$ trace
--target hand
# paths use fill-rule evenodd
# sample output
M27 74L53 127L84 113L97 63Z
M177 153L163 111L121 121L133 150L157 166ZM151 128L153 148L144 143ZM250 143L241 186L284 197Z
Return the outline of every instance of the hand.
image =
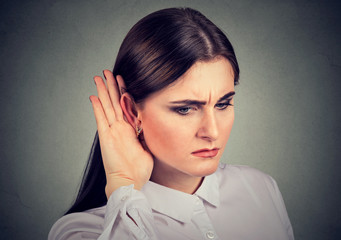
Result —
M151 154L144 149L136 135L135 128L126 121L120 103L120 97L119 89L125 88L124 82L121 76L117 76L117 83L111 71L105 69L103 72L107 82L107 87L102 78L98 76L93 77L97 87L98 97L94 96L90 96L90 100L92 104L97 125L101 151L104 166L106 175L107 183L105 191L108 199L112 193L119 187L134 184L135 189L141 189L144 184L149 180L153 167L153 158Z

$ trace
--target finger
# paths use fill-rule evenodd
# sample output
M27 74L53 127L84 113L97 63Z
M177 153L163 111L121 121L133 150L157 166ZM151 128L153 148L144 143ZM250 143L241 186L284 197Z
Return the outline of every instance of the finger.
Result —
M117 75L116 78L118 86L120 91L120 95L121 95L126 92L126 87L123 77L121 75Z
M98 96L102 105L103 109L108 121L109 125L113 124L114 121L116 117L115 114L107 88L102 78L98 76L95 76L94 79L95 82L97 87Z
M93 109L97 125L97 127L99 135L101 135L106 131L109 129L109 124L106 117L101 103L97 96L90 96L89 98L92 104Z
M122 119L123 117L123 113L120 104L120 95L117 83L111 71L107 70L104 70L103 73L106 79L107 83L108 90L112 105L117 119Z

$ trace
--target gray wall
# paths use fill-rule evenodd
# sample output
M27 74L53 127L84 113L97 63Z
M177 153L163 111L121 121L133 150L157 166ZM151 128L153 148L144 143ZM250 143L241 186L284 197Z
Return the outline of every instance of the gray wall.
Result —
M119 46L128 30L141 18L152 11L171 6L189 6L200 10L225 31L234 45L241 69L241 79L235 102L236 120L223 160L228 163L249 165L260 169L276 179L284 197L297 239L336 239L340 234L340 146L340 80L341 68L340 45L340 5L333 1L250 1L246 0L216 1L97 1L51 1L9 1L1 3L0 43L1 55L1 101L0 156L1 162L0 195L0 236L4 239L45 239L51 226L70 205L76 194L95 132L96 126L88 96L97 92L91 78L106 68L112 69Z

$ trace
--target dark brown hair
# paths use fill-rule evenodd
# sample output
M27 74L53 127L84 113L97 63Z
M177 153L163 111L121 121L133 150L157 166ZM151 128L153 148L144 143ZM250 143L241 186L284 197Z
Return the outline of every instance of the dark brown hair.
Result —
M201 13L191 8L168 8L149 14L134 25L125 38L119 50L115 65L113 71L114 76L121 74L127 87L126 91L134 98L135 103L142 103L150 95L168 86L177 80L181 76L197 61L209 61L219 57L224 57L231 63L234 73L234 83L238 85L239 77L239 66L232 46L228 39L222 31ZM78 195L76 201L66 214L74 212L78 212L105 205L107 201L105 190L106 180L99 143L98 134L96 133L88 161Z
M162 89L178 79L182 75L197 61L209 61L219 56L223 56L228 59L231 64L234 71L234 80L237 85L239 76L239 69L237 61L232 45L222 31L201 13L193 9L187 8L170 8L157 11L145 17L135 24L129 32L121 45L113 72L115 76L119 74L123 76L128 91L133 97L136 103L140 103L151 94Z

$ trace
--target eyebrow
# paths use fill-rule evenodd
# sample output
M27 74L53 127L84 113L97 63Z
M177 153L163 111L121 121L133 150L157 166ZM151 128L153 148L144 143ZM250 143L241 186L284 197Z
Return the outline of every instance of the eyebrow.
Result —
M185 100L172 101L169 103L174 104L178 104L195 105L204 105L208 102L204 101L202 101L187 99L183 99ZM230 92L221 97L217 102L221 102L225 100L234 95L235 95L235 92L233 91Z

